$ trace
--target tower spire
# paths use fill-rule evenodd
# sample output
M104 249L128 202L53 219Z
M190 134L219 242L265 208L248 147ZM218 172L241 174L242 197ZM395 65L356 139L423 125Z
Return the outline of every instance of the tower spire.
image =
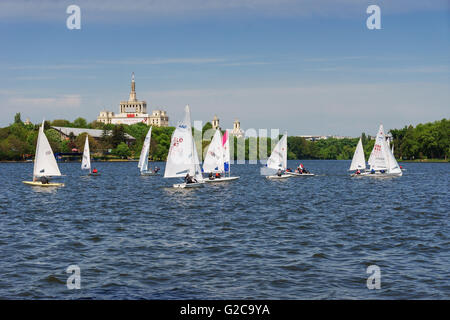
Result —
M136 101L136 97L135 84L135 79L134 72L132 72L132 73L131 90L129 98L129 101Z

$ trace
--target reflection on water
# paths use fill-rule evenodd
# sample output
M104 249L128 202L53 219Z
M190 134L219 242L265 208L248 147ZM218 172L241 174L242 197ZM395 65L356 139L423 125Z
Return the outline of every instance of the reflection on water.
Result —
M0 164L0 171L8 184L0 184L0 298L84 298L107 299L141 298L152 299L204 299L227 298L287 299L390 298L395 299L426 298L449 299L449 198L448 185L450 164L405 164L408 170L402 177L390 179L351 178L348 173L349 161L303 161L305 167L318 176L270 180L260 175L260 165L233 165L232 170L240 179L229 183L207 184L202 188L175 189L171 186L180 179L165 179L161 176L140 176L135 163L97 163L101 176L95 177L85 175L79 168L79 163L64 163L59 166L64 176L57 181L66 183L63 188L43 188L26 186L20 181L29 179L33 163ZM82 289L74 291L66 289L66 268L73 263L81 267ZM373 264L380 266L382 277L381 290L368 290L366 268ZM289 167L295 167L298 162L290 162Z

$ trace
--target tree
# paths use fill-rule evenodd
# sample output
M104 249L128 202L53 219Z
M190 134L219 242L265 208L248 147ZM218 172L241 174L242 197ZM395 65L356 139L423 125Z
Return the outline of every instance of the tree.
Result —
M23 125L23 123L21 119L21 113L16 113L14 119L14 124L18 124Z
M127 144L123 142L121 142L117 147L117 148L113 150L113 154L114 154L120 157L121 158L126 158L130 156L131 154L131 152Z
M125 142L125 131L123 125L118 125L113 128L110 140L110 142L113 148L115 148L120 144Z
M87 128L89 127L86 120L84 118L78 117L80 118L75 119L73 123L74 127L79 128Z

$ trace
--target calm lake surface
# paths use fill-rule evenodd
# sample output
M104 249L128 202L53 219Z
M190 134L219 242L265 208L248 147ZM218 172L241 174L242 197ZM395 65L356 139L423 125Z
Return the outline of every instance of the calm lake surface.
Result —
M79 163L62 163L60 167L66 187L56 189L34 188L20 182L31 179L33 163L0 163L0 172L3 182L0 186L0 298L5 299L312 299L450 299L449 187L450 163L404 163L405 170L403 177L386 179L350 178L347 171L351 161L300 161L318 176L269 181L259 174L260 165L232 165L233 174L241 176L240 180L224 184L208 185L201 189L179 190L170 187L179 180L139 176L136 163L94 163L102 175L98 177L83 176ZM381 271L381 290L368 290L366 283L368 276L365 271L369 265L378 265ZM66 267L77 264L81 270L81 290L68 290ZM295 167L299 161L289 161L289 167ZM164 169L165 163L156 163Z

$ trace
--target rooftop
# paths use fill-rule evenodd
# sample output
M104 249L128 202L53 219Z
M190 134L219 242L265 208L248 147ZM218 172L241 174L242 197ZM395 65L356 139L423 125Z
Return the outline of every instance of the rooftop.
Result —
M83 133L86 133L94 138L101 138L103 134L103 130L99 129L74 128L68 127L62 127L52 126L52 128L62 133L67 136L69 136L71 132L72 132L74 136L78 136ZM125 138L128 140L135 140L135 138L130 135L126 133L125 134ZM107 132L108 136L109 134L110 136L111 132L109 129Z

